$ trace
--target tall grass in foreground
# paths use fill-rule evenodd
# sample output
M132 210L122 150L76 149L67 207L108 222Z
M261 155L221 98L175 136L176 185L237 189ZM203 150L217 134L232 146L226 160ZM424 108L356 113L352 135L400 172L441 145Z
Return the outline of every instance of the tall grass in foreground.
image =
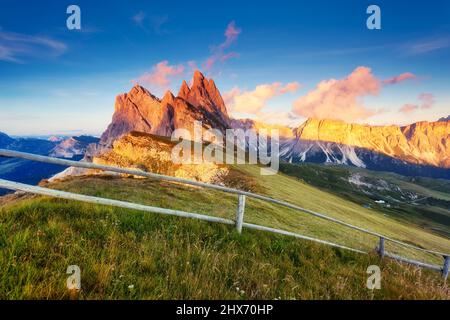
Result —
M361 255L287 237L246 230L240 235L233 231L233 227L199 221L41 197L27 197L23 200L10 203L0 209L0 299L68 299L70 295L66 288L66 270L69 265L78 265L81 269L82 288L77 297L81 299L450 299L450 291L438 273L402 265L388 260L380 261L376 255ZM381 290L370 291L366 287L367 267L373 264L380 265L382 272Z

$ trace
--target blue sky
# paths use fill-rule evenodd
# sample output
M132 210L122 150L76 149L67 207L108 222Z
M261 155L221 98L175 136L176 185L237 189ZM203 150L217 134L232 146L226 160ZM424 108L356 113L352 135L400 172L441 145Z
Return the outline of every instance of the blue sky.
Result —
M249 116L263 121L299 124L308 116L337 116L346 121L376 124L403 124L421 120L435 120L450 113L450 2L444 0L419 3L408 1L266 1L183 1L177 2L147 1L43 1L29 2L0 0L0 131L15 135L50 134L100 134L110 122L116 94L129 91L136 80L157 95L162 95L167 88L177 93L182 79L189 80L195 67L213 78L228 103L230 112L237 117ZM66 7L76 3L81 9L81 31L68 30L66 26ZM376 3L381 9L381 30L368 30L366 26L366 7Z

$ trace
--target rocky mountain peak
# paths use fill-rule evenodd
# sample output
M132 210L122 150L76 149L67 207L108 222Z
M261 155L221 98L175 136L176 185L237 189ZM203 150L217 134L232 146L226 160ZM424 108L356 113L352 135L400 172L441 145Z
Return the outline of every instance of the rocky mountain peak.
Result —
M173 105L174 103L175 98L171 91L167 90L165 93L163 98L162 101L163 104L168 104Z
M127 93L116 96L115 111L112 122L102 136L101 143L110 147L114 141L127 133L135 131L164 136L170 136L174 129L179 128L192 129L195 121L202 121L205 127L215 128L221 130L228 128L230 120L227 113L226 108L220 93L213 81L206 78L198 69L194 74L191 88L184 80L177 97L167 90L162 100L153 95L145 88L137 84Z
M150 96L151 96L150 92L145 88L142 86L138 84L135 84L129 92L128 94L130 97L143 95Z
M211 79L207 79L200 71L196 70L194 74L191 87L187 89L187 84L183 81L179 96L194 106L200 107L213 114L226 124L229 125L229 118L225 104L222 97L213 80Z
M198 70L196 70L194 71L193 80L193 86L201 85L205 79L204 75Z
M180 88L180 90L178 94L178 97L182 98L186 100L186 99L189 95L190 91L190 89L188 85L184 79Z

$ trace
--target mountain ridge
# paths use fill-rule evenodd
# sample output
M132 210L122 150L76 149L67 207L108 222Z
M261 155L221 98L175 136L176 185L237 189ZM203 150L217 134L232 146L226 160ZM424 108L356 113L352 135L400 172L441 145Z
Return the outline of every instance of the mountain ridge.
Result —
M193 78L193 83L190 88L184 80L176 97L168 90L162 100L153 95L145 88L137 84L127 93L116 96L115 109L112 121L101 137L101 144L111 146L114 141L130 131L137 131L156 135L169 136L176 128L183 128L193 132L194 121L201 121L206 128L215 128L223 131L228 127L230 119L226 110L225 104L213 80L205 78L200 72L196 71Z
M250 119L234 119L230 117L223 99L213 79L207 79L199 70L194 72L190 87L186 81L182 82L177 97L167 90L162 99L155 96L142 86L136 85L127 93L121 94L116 97L115 109L112 121L101 137L100 145L110 148L115 140L132 131L142 132L167 137L177 128L187 129L192 134L194 121L201 121L204 129L217 129L222 132L229 128L252 129L278 129L280 133L280 159L290 162L334 163L401 173L427 175L434 167L446 170L450 168L450 121L440 121L432 122L422 121L404 126L393 125L379 126L347 123L339 120L321 119L308 119L298 127L292 128L281 125L273 125ZM443 171L439 170L432 175L439 175Z
M67 158L73 160L80 160L83 156L90 144L97 143L99 139L88 136L76 136L65 139L49 139L27 138L13 138L4 133L0 133L0 148L41 155L63 158ZM30 184L37 184L43 179L49 178L65 169L65 167L58 165L31 161L18 158L8 158L0 157L0 178ZM11 192L0 188L0 195Z
M450 121L444 122L429 122L423 121L404 126L388 125L390 126L372 126L356 124L350 124L336 120L326 120L308 119L294 131L297 140L310 141L317 141L335 143L352 147L356 147L363 148L412 163L432 165L439 167L450 168L450 144L448 140L450 137Z

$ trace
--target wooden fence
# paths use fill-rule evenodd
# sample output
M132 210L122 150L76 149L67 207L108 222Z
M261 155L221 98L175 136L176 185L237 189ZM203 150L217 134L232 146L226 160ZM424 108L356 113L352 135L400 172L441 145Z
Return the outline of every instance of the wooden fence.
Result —
M236 219L234 220L188 212L144 205L122 201L89 196L66 192L0 179L0 188L66 199L137 210L197 219L212 222L234 225L239 233L245 228L280 234L316 242L326 245L367 255L368 252L339 244L287 231L244 222L244 217L246 197L252 198L272 203L293 209L361 232L378 238L377 252L382 257L387 257L398 261L441 272L445 280L449 274L450 262L450 254L423 248L399 241L376 232L359 227L321 213L309 210L287 202L262 195L227 187L153 173L135 169L130 169L96 164L88 162L68 160L8 150L0 149L0 156L18 158L63 166L84 168L138 176L175 183L180 183L239 195L236 213ZM384 247L386 241L415 250L443 257L443 265L441 266L414 260L387 252Z

